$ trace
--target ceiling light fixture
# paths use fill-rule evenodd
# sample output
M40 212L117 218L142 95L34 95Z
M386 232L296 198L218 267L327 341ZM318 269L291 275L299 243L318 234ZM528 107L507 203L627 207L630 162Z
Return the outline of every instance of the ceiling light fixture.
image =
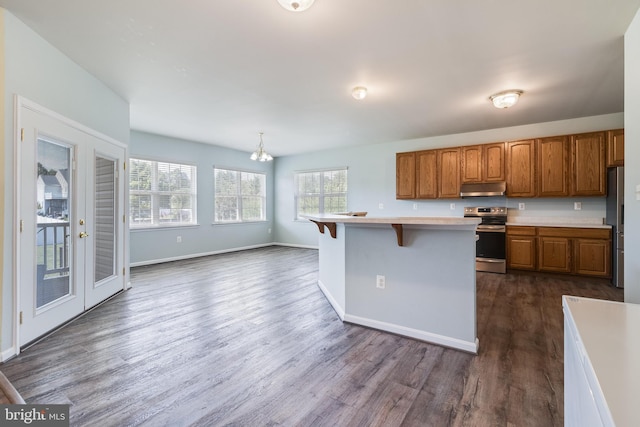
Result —
M315 0L278 0L278 1L282 7L290 11L301 12L309 8L313 4Z
M507 108L511 107L517 103L521 94L523 94L523 90L508 90L506 91L500 92L490 96L489 100L490 99L496 108Z
M352 89L352 95L356 100L360 100L364 99L367 95L367 88L362 86L357 86Z
M263 132L259 132L260 140L257 150L253 152L251 156L250 157L251 160L263 162L273 160L273 157L267 153L264 149L262 137L263 136Z

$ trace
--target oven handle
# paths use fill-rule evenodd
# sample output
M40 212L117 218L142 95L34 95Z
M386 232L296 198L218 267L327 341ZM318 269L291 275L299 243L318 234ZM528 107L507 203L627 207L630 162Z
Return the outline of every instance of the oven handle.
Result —
M477 227L477 231L480 232L495 232L502 233L506 232L506 226L502 225L478 225Z

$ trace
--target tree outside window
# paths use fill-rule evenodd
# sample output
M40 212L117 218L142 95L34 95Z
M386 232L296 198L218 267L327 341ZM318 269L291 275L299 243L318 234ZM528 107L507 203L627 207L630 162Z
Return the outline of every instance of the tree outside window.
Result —
M197 197L196 182L197 166L140 159L130 159L130 228L138 228L164 226L197 225L196 204Z
M321 213L328 213L343 212L347 211L347 168L311 171L299 172L295 174L295 195L296 219L301 219L301 215L309 215Z
M214 222L218 223L266 221L266 175L262 173L248 172L228 169L214 168L215 201Z

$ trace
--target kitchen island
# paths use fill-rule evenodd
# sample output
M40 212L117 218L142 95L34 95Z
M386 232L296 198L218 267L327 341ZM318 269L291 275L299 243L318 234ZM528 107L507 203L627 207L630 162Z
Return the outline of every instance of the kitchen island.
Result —
M346 322L362 325L477 354L478 344L476 328L476 276L475 267L476 245L476 228L481 219L454 217L372 217L337 215L310 215L304 217L317 224L319 232L319 286L341 319Z

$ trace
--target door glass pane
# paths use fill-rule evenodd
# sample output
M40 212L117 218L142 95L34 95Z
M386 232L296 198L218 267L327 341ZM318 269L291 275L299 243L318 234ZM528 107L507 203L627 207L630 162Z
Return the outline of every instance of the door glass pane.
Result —
M115 246L116 224L116 214L115 210L116 202L116 192L115 161L97 156L96 158L95 179L95 228L96 232L95 241L95 281L96 283L115 274Z
M36 156L37 160L36 201L37 210L36 233L36 307L38 308L71 294L71 281L69 264L70 256L70 209L72 196L70 192L73 187L71 169L71 148L58 143L42 139L38 139Z

